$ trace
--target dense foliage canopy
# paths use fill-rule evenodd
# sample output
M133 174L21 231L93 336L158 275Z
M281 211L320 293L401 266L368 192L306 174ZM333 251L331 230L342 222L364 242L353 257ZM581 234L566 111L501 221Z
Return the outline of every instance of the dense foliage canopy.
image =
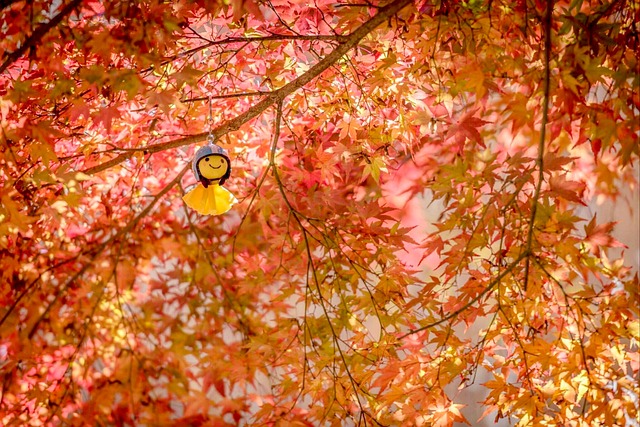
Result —
M639 157L638 3L630 0L397 0L387 1L207 0L0 0L0 425L266 425L446 426L465 421L464 405L481 405L488 421L507 419L520 425L638 425L638 277L625 260L624 244L612 238L614 223L602 223L585 205L615 200L626 185L637 191L633 170ZM185 206L181 197L194 183L189 160L210 137L231 154L233 173L225 185L240 201L227 215L203 216ZM483 403L460 401L459 394L479 382L485 391ZM438 220L425 226L425 211Z

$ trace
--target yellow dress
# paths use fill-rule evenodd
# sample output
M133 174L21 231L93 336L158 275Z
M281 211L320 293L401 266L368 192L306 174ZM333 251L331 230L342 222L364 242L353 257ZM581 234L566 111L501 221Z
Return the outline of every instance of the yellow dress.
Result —
M212 184L205 188L200 182L197 186L184 195L183 199L187 205L202 215L219 215L228 211L237 201L233 194L218 184Z

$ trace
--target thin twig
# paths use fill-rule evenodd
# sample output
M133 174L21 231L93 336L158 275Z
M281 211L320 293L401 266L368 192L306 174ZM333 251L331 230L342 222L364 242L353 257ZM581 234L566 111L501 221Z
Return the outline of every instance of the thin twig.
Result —
M126 235L136 226L138 222L148 214L159 200L181 180L183 175L189 170L191 165L187 163L174 179L162 189L144 209L131 221L128 224L107 240L100 244L93 250L92 259L88 262L61 287L55 294L54 298L36 320L32 326L28 334L28 338L31 339L37 330L40 323L47 315L57 301L64 293L72 283L85 273L93 264L93 260L103 251L106 249L109 244Z
M189 103L196 102L207 101L211 99L221 99L238 98L245 97L264 96L269 94L272 92L264 91L256 91L252 92L235 93L227 94L206 96L184 99L180 100L181 103Z
M21 45L18 49L6 56L3 63L0 66L0 74L4 72L7 68L22 56L26 52L37 44L49 31L55 27L68 15L76 8L79 6L82 0L73 0L62 9L59 14L58 14L46 23L39 26Z
M531 214L529 224L527 239L525 246L525 252L531 255L532 251L533 234L537 210L538 199L541 191L542 184L544 180L544 154L546 134L546 126L548 122L548 115L550 99L550 60L552 44L551 43L551 31L553 7L553 0L548 0L546 14L544 23L545 31L544 54L545 65L544 74L543 103L542 118L539 143L538 148L538 155L536 163L539 174L532 200ZM524 279L523 290L527 290L530 265L530 258L525 259Z
M336 41L339 43L346 41L346 36L336 35L281 35L276 34L269 36L239 37L230 37L226 39L218 40L209 40L204 44L174 55L165 59L161 65L165 65L176 59L188 56L210 47L227 44L251 42L280 41L298 40L303 41ZM142 71L144 72L152 69L147 69Z
M413 334L432 328L458 316L469 308L501 282L504 277L511 273L514 268L525 258L530 254L526 251L521 254L497 276L475 297L458 309L436 321L422 327L411 330L397 339L401 340Z
M218 137L238 129L244 124L256 117L270 107L309 83L338 61L355 46L367 35L389 18L411 3L411 0L397 0L384 7L379 9L379 13L366 22L349 35L345 37L344 42L339 44L335 49L304 73L297 78L270 94L243 113L213 129L213 133ZM209 132L202 132L197 134L182 138L153 145L146 147L146 151L151 154L166 150L205 141ZM93 174L103 171L119 164L131 157L133 153L123 153L113 159L82 171L87 174Z
M360 388L350 370L344 353L338 342L339 337L331 321L331 317L326 306L327 301L322 294L321 285L313 259L308 231L302 222L300 213L294 209L285 192L284 185L279 175L277 166L275 164L275 153L277 145L282 114L282 101L278 101L275 123L274 141L271 147L271 151L269 161L269 165L273 170L273 174L281 194L290 212L297 223L302 233L307 256L307 273L311 272L318 296L319 301L330 330L341 360L353 389L354 395L362 414L366 413L362 403L360 400L358 391ZM365 417L365 426L367 425Z

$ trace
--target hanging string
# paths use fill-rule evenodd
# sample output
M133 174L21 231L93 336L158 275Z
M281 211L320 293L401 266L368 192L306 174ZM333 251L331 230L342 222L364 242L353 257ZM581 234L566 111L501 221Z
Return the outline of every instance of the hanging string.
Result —
M214 143L216 139L214 134L213 131L214 126L212 110L212 99L210 95L208 98L208 106L209 112L207 120L208 134L207 140L209 144L213 144Z

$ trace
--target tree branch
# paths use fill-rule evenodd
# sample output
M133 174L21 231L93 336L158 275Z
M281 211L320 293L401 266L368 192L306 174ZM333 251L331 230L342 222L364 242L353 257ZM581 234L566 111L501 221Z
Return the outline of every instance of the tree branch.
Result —
M352 387L355 398L362 414L367 414L358 395L359 385L355 380L351 372L343 351L338 342L340 338L331 321L331 317L325 303L327 302L322 293L321 287L321 282L317 274L309 239L309 232L302 223L301 216L304 217L291 204L286 194L284 186L275 163L275 153L279 139L282 113L282 100L279 100L277 104L276 115L274 127L274 137L270 152L268 168L272 168L274 177L280 192L290 212L300 228L304 240L307 257L307 281L309 281L309 272L313 278L321 307L331 332L337 350ZM372 417L370 417L378 424L380 424ZM365 418L365 426L367 425Z
M30 282L11 304L10 304L0 320L0 326L2 326L9 316L15 309L23 298L36 287L37 284L42 280L43 274L56 269L61 266L75 261L82 255L86 255L91 253L91 250L86 253L80 253L70 258L57 263L47 268L39 274L37 278Z
M83 0L73 0L61 10L59 14L46 23L39 26L21 45L18 49L8 55L0 67L0 74L4 72L7 68L17 60L29 49L35 46L51 29L55 27L79 5Z
M344 37L344 41L340 44L330 53L313 66L306 72L281 88L272 92L259 102L243 113L213 129L213 133L218 137L238 129L245 123L259 115L272 105L279 102L305 85L310 82L335 63L350 50L354 47L367 35L382 23L408 5L413 2L410 0L397 0L378 10L380 12L349 35ZM209 132L203 132L194 135L149 146L144 149L150 154L199 142L206 140ZM87 169L83 172L87 174L94 174L119 164L131 157L132 153L128 152L120 155L110 160L96 166Z
M525 258L529 257L530 253L526 251L521 254L497 276L475 297L463 306L451 313L436 321L429 324L413 330L411 330L398 338L400 340L405 338L411 335L434 327L456 317L469 308L495 287L506 276Z
M272 92L260 91L253 91L255 92L234 93L218 95L210 96L204 96L192 98L184 99L180 100L181 103L189 103L205 101L216 99L224 99L246 97L263 96L267 95Z
M533 235L537 210L538 199L541 191L542 182L544 181L544 157L546 133L546 126L548 122L548 116L550 96L550 58L552 45L551 42L551 31L553 7L553 0L547 0L547 7L544 24L545 33L544 48L544 60L545 67L544 72L543 105L539 144L538 147L538 156L536 162L539 174L532 200L531 215L530 217L525 252L531 254ZM523 290L527 290L530 265L529 255L525 262Z
M158 193L154 197L150 203L130 222L107 240L97 246L92 252L92 258L57 291L53 300L47 306L29 330L28 338L31 339L37 330L41 321L46 317L53 306L59 298L73 282L81 276L93 265L93 261L100 253L106 249L109 244L128 234L138 223L142 219L149 213L160 199L166 194L179 182L190 167L188 162L173 180L169 183Z
M165 65L176 59L191 55L209 47L235 43L254 42L299 40L304 41L336 41L339 43L346 42L348 37L347 36L333 35L279 35L275 34L270 36L248 37L232 37L220 40L211 40L201 45L177 54L167 58L161 64ZM143 71L149 71L149 69Z

